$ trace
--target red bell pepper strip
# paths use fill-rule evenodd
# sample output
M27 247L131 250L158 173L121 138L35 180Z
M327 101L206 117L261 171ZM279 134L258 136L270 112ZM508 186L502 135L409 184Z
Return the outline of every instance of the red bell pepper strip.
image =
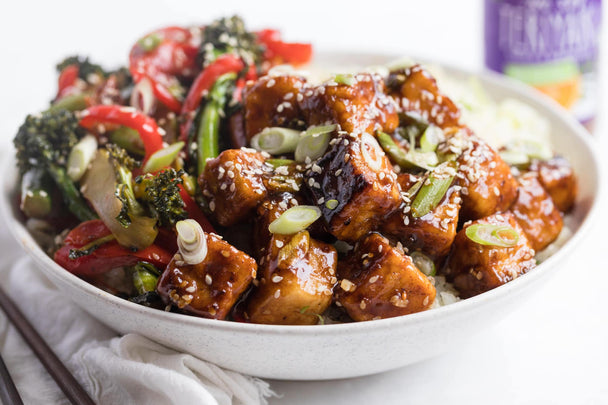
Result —
M288 43L282 41L279 31L271 29L267 29L256 32L258 42L265 46L264 59L272 64L288 63L296 66L308 63L312 57L312 45L309 43Z
M208 92L214 84L217 79L224 74L233 72L237 73L245 68L243 61L237 55L231 54L222 54L204 69L200 73L194 81L182 106L181 113L186 119L184 124L181 127L181 134L180 139L185 141L186 139L194 118L194 114L206 92Z
M144 114L137 111L133 108L116 105L98 105L87 108L81 112L80 126L91 130L96 124L116 124L125 126L133 129L137 131L143 143L145 152L144 161L144 165L152 154L163 148L163 142L161 134L157 125L154 119Z
M202 229L206 232L216 232L212 225L207 219L205 215L194 199L190 196L183 186L180 186L180 194L184 203L184 208L188 214L189 218L193 219L201 225Z
M173 86L179 85L178 76L185 77L190 77L196 72L196 57L198 50L200 38L195 38L190 30L180 27L167 27L153 32L145 36L132 47L129 57L129 69L136 84L145 78L149 80L152 86L155 97L172 111L178 113L181 109L181 101L169 90ZM145 47L146 38L153 38L152 44L150 48Z
M181 113L183 114L195 111L198 107L206 91L209 91L217 79L224 74L233 72L237 73L244 69L245 65L237 55L231 54L223 54L207 66L195 79L183 104Z
M82 223L68 233L64 241L64 245L55 253L54 260L65 269L78 276L95 276L116 268L135 265L138 261L146 261L162 269L169 263L173 255L164 249L154 244L144 249L136 251L120 246L115 239L101 244L88 254L74 258L70 258L70 250L83 248L101 238L111 235L110 229L100 220L90 220Z
M58 99L64 96L71 91L74 87L78 78L79 73L79 69L78 65L74 64L65 67L60 73L58 80L58 89L56 99Z

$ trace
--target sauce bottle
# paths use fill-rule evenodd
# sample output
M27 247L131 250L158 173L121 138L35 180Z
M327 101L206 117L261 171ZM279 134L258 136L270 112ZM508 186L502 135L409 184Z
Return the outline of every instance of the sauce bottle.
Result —
M525 82L551 97L568 110L591 131L598 103L598 81L599 43L601 20L601 0L485 0L485 63L488 68Z

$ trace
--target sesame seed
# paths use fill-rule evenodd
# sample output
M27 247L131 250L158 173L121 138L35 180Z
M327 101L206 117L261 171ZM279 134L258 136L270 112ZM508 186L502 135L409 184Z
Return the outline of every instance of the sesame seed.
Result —
M277 283L281 281L282 279L283 281L283 277L278 275L276 275L272 277L272 281L273 283Z
M279 288L274 294L274 298L277 299L279 298L281 293Z
M379 276L378 275L374 275L376 276L373 276L369 279L369 283L374 283L378 280Z
M275 244L278 248L282 248L284 245L284 244L281 240L277 240L276 239Z
M340 283L340 286L345 292L354 291L356 288L355 284L350 281L351 280L346 279L342 279Z
M205 277L205 282L207 285L211 285L212 283L212 277L208 274L206 274Z

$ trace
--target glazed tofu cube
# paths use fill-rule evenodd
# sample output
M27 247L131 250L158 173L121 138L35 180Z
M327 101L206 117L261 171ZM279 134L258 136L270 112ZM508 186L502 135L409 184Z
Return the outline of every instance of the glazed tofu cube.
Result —
M301 126L301 112L297 100L305 80L301 77L289 75L267 75L252 83L245 88L243 100L244 104L245 132L248 140L267 127L288 127L292 128Z
M517 182L511 172L510 168L494 150L484 141L475 136L466 135L460 140L466 144L458 160L458 183L461 187L462 206L460 214L463 220L474 220L488 216L498 212L507 211L517 196ZM463 136L461 131L457 136Z
M308 87L303 92L304 97L300 104L306 120L309 125L318 125L328 123L338 123L341 129L350 133L359 133L366 132L373 135L377 129L391 134L397 127L399 123L396 106L393 100L385 94L385 85L380 75L364 74L357 74L353 78L354 84L341 84L334 81L326 82L316 87Z
M420 116L425 120L442 128L446 128L456 126L460 126L460 111L450 98L449 98L439 90L436 81L431 74L420 65L415 65L410 68L398 70L390 73L388 81L391 96L396 100L401 111L415 114Z
M537 172L539 181L551 197L558 209L562 212L566 212L570 210L574 204L577 192L577 184L575 175L569 161L562 157L555 157L546 161L533 161L530 167L530 171Z
M532 172L528 172L519 178L519 185L518 196L515 202L510 209L519 224L525 233L531 247L536 251L542 250L556 239L561 231L563 224L562 216L551 198L541 185L537 178L536 173Z
M225 319L233 306L244 291L249 287L257 272L257 265L254 259L223 240L217 235L208 232L206 236L208 253L201 263L193 265L185 263L179 253L175 255L159 279L157 290L165 304L171 304L176 306L185 313L208 318L219 319Z
M333 144L325 155L312 165L305 175L305 185L309 193L311 202L318 205L327 224L328 231L338 239L350 242L354 242L372 230L377 228L385 217L398 208L401 202L400 188L396 180L396 176L389 161L375 138L364 132L361 136L352 135L343 135L332 140Z
M457 234L445 270L447 278L452 282L463 298L470 297L492 289L511 281L535 267L536 262L534 258L535 252L530 246L525 234L512 214L508 212L503 214L496 214L464 225L463 229ZM507 226L516 231L518 235L517 243L511 247L504 247L492 245L486 245L475 242L466 235L466 229L473 224L485 224Z
M268 168L264 163L264 157L259 153L251 149L242 148L240 149L229 149L224 151L216 158L207 161L204 171L198 179L202 192L209 202L209 207L218 223L223 226L230 226L242 220L251 214L257 205L265 198L267 191L264 185L264 175Z
M402 251L390 245L388 239L375 232L363 239L347 259L339 264L339 283L335 289L335 298L339 306L342 306L353 320L360 321L393 317L422 311L430 308L435 298L436 291L433 285L426 276L415 267L411 258Z
M382 233L398 240L411 252L416 251L421 251L435 261L440 262L449 252L455 236L458 223L461 200L458 186L451 186L437 206L427 214L417 218L412 215L410 202L405 203L386 220L380 228ZM403 191L407 191L419 181L419 177L409 174L399 174L398 179Z
M259 260L267 254L267 250L270 245L270 240L273 236L269 230L269 225L275 220L284 212L291 207L299 205L299 202L295 196L287 191L282 193L275 194L268 197L257 207L256 212L257 214L254 221L254 238L253 242L256 256Z
M261 261L261 277L257 286L249 297L246 306L246 315L251 322L267 324L317 324L319 315L328 308L332 300L333 288L336 282L337 252L333 246L312 239L307 231L302 231L294 235L272 235L267 255Z

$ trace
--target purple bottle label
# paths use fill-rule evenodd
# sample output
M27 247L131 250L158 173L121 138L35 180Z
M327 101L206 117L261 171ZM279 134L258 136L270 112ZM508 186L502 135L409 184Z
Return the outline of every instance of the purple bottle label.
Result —
M601 20L601 0L485 0L485 62L489 68L526 82L552 97L582 120L590 119L596 110L597 66Z

